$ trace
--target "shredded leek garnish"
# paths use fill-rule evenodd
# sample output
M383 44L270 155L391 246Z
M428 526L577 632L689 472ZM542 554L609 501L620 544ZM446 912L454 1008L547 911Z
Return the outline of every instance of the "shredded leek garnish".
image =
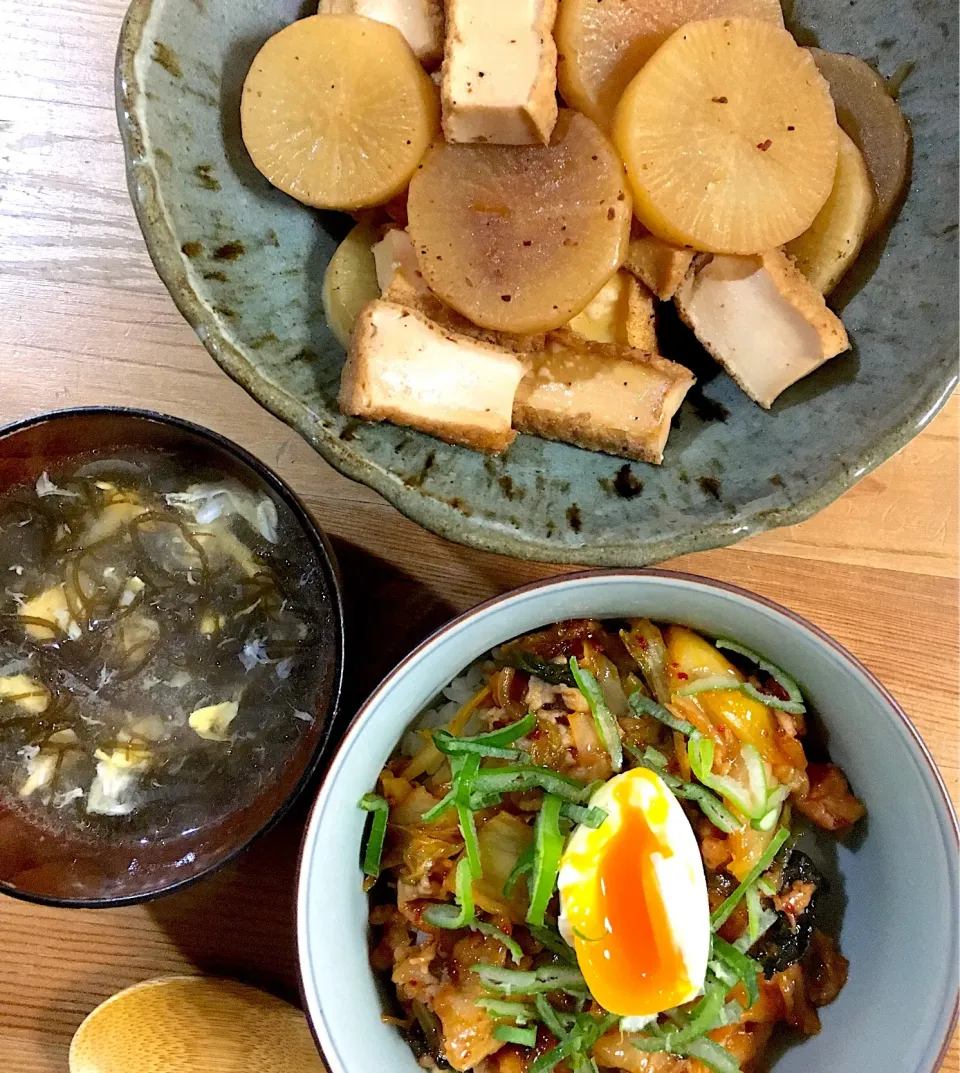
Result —
M484 1009L495 1019L508 1019L513 1020L520 1025L525 1025L537 1020L537 1013L526 1003L482 997L475 1001L476 1005Z
M693 733L695 728L690 722L679 718L672 714L667 708L639 692L635 692L628 698L628 703L635 715L648 715L675 731L687 736Z
M704 786L697 783L685 782L664 770L667 762L666 757L649 746L643 753L628 744L624 746L637 763L655 770L665 784L677 797L693 801L714 825L726 833L742 830L744 824L723 804L722 800Z
M547 925L540 927L534 925L527 927L531 934L542 946L563 960L573 965L577 964L575 951L566 942L555 928Z
M546 965L530 971L512 970L488 964L471 965L470 971L476 974L487 991L507 995L533 995L555 991L561 991L578 996L588 996L589 992L580 970L572 966Z
M566 802L561 808L561 815L577 824L581 824L594 829L599 828L608 817L607 811L598 807L585 807Z
M545 795L535 822L535 855L530 888L530 903L526 916L526 923L538 926L543 926L546 910L555 890L564 843L564 837L558 824L563 801L558 797L549 793Z
M379 876L382 856L389 816L389 803L381 796L370 793L364 795L358 806L363 810L374 814L364 853L362 867L365 874L375 879Z
M589 1013L582 1013L567 1017L570 1027L566 1029L558 1023L562 1033L557 1046L536 1058L530 1068L529 1073L550 1073L562 1060L569 1059L576 1073L584 1073L595 1068L595 1064L590 1057L590 1051L599 1038L620 1019L611 1013L599 1018Z
M761 970L760 965L734 946L724 940L719 936L713 935L712 950L713 957L728 967L745 986L747 993L749 1006L755 1004L759 998L758 974Z
M426 909L423 914L424 920L433 926L451 930L463 928L473 923L475 915L472 887L473 875L468 861L465 856L459 861L456 871L456 897L459 908L449 905L434 905Z
M532 842L517 860L503 887L503 893L506 898L512 898L514 889L518 881L533 870L535 851L535 847Z
M475 802L483 801L486 806L495 803L494 796L510 792L530 790L538 788L578 805L585 799L587 788L582 782L559 774L550 769L529 765L520 765L483 769L474 782L474 793L471 798L471 807L480 807Z
M537 1031L536 1027L522 1028L501 1024L495 1026L493 1033L495 1039L505 1042L532 1048L537 1044Z
M769 869L778 852L790 837L790 832L782 826L773 837L770 843L757 863L735 890L711 915L711 927L713 931L717 931L732 913L748 888L757 881L762 874Z
M514 963L519 963L523 956L523 951L517 942L496 926L485 921L475 920L469 925L472 929L496 939L506 947Z

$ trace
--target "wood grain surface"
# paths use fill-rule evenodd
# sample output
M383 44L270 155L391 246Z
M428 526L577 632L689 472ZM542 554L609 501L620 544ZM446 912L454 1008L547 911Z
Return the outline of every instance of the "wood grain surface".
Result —
M376 594L376 625L352 615L350 641L354 651L375 640L376 664L352 665L348 701L353 705L413 643L453 614L494 593L559 569L470 551L424 532L370 491L341 477L220 372L179 315L151 266L128 200L113 104L113 58L125 0L0 0L0 424L50 408L111 403L141 405L192 419L231 437L273 465L295 488L335 540L349 594ZM755 537L731 549L688 556L669 565L734 582L780 601L829 631L880 676L920 727L955 796L957 791L958 407L956 397L920 437L821 514L802 525ZM71 1034L88 1011L116 990L148 977L185 971L230 974L291 997L296 995L293 895L296 855L309 793L284 823L231 867L185 893L146 906L110 911L57 911L0 897L0 1072L63 1073ZM956 1044L943 1069L958 1073Z

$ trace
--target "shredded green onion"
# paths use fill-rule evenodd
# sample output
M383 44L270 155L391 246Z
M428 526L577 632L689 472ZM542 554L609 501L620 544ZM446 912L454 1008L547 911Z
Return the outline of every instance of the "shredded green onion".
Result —
M436 731L432 739L439 750L449 755L453 777L450 791L421 817L423 822L432 823L458 804L473 811L499 803L501 795L505 790L478 784L479 760L486 756L508 759L517 759L523 755L519 750L510 750L505 748L523 737L536 726L536 717L531 713L524 718L497 730L470 738L458 738L445 731ZM547 770L522 766L510 769L502 768L496 772L507 771ZM459 818L466 840L470 838L462 813ZM473 866L479 867L479 858L472 853Z
M561 815L575 823L581 824L594 829L599 828L608 817L607 811L598 807L585 807L566 802L561 806Z
M511 1019L521 1026L536 1021L537 1017L533 1009L526 1003L482 997L475 1000L475 1005L486 1010L493 1019Z
M715 981L707 986L704 996L689 1013L682 1016L683 1024L675 1029L664 1031L658 1027L648 1038L633 1041L635 1047L641 1051L652 1052L666 1052L682 1054L689 1043L710 1031L718 1026L724 1005L726 990L726 985Z
M687 1048L687 1054L697 1059L714 1073L741 1073L741 1067L733 1054L708 1037L705 1036L692 1042Z
M459 862L456 869L455 894L459 909L450 905L436 905L428 907L423 914L423 919L433 926L452 930L466 927L474 923L475 915L472 888L473 876L468 860L464 857Z
M754 884L745 891L745 898L748 914L748 922L747 935L751 946L759 937L760 917L762 909L759 886Z
M741 814L752 821L755 828L768 830L774 827L779 816L780 808L789 791L775 783L768 783L764 761L755 747L749 743L741 746L741 754L747 771L748 783L746 787L733 778L713 773L712 766L716 744L696 731L690 738L688 744L688 756L693 773L701 783L720 794L734 805Z
M716 827L727 833L732 833L743 829L743 824L723 803L717 796L704 786L696 783L685 782L664 770L668 760L662 753L649 747L643 752L629 744L625 744L625 748L638 763L655 771L674 794L678 797L693 801L700 807L704 814Z
M527 927L533 937L546 949L563 960L573 965L577 964L575 951L566 942L557 930L547 925L540 927L533 925Z
M363 857L362 869L365 874L375 879L379 877L383 850L389 817L389 804L383 797L369 792L360 799L359 806L362 810L373 813L370 830Z
M750 683L740 683L739 690L745 695L771 708L783 711L792 714L805 714L806 706L801 702L785 701L775 695L762 692Z
M716 958L712 958L708 963L708 970L730 990L739 983L740 979L736 972L723 962Z
M678 696L694 696L704 692L722 691L741 692L742 683L734 677L720 675L713 675L693 680L688 684L676 690Z
M473 813L468 804L474 782L479 773L481 757L476 752L450 758L451 763L454 799L460 828L464 840L466 856L473 878L481 879L482 871L476 827Z
M706 692L719 691L739 692L768 707L794 714L804 714L805 706L789 701L785 701L771 694L762 693L751 684L720 676L713 676L697 680L677 691L678 695L690 696Z
M666 1012L677 1027L668 1029L654 1023L645 1030L649 1035L631 1041L637 1049L647 1052L664 1052L684 1057L696 1057L711 1069L724 1073L741 1073L739 1065L733 1055L710 1039L707 1033L718 1027L737 1022L743 1015L743 1008L735 1001L725 1002L726 982L722 979L708 982L704 996L688 1014L678 1009Z
M476 754L483 757L512 760L520 760L524 755L522 751L517 749L493 746L470 740L461 739L443 730L433 732L433 742L439 751L449 756L456 756L466 754Z
M587 788L582 782L559 774L549 769L530 765L521 765L486 769L482 770L474 782L471 798L471 807L475 800L489 795L540 788L549 793L576 804L582 802Z
M669 788L679 797L692 801L699 806L701 810L711 823L725 833L732 833L743 829L743 825L715 794L705 787L694 783L687 783L661 771L661 777Z
M658 750L649 745L644 751L641 757L643 762L658 771L667 766L668 761L666 756Z
M570 657L569 665L577 686L589 704L602 743L610 755L614 772L620 772L623 765L623 752L619 726L615 716L608 706L601 688L595 677L590 671L580 668L576 657Z
M529 734L536 726L536 716L531 712L525 717L495 730L471 737L458 737L445 730L435 731L432 738L440 751L449 754L468 752L479 752L483 755L497 756L497 753L482 753L483 749L499 749L508 747Z
M736 1023L741 1020L745 1011L741 1004L734 1000L726 1002L720 1014L719 1023L718 1027Z
M506 881L503 888L503 893L506 898L512 898L514 889L518 881L533 870L535 854L535 846L532 842L523 852L518 859Z
M589 1055L590 1050L600 1037L620 1019L615 1015L609 1014L599 1020L590 1014L579 1014L574 1017L572 1026L565 1034L557 1046L537 1058L530 1067L529 1073L549 1073L564 1059L570 1058L577 1073L596 1067Z
M482 878L482 867L474 814L466 805L458 805L457 809L460 828L464 838L465 848L469 865L474 878Z
M523 956L523 951L517 942L496 926L485 921L475 920L470 925L472 929L496 939L506 947L514 963L519 963Z
M455 806L455 788L451 788L441 800L422 815L421 821L425 823L431 823L438 819L450 809Z
M805 710L802 693L796 681L778 666L769 662L752 650L734 641L727 639L718 639L714 645L719 649L727 650L737 653L756 665L761 670L767 673L787 694L788 700L784 701L779 698L763 693L751 686L743 691L766 705L795 714L802 714Z
M749 1005L753 1006L759 998L758 974L761 970L760 965L735 947L718 936L714 934L712 949L713 956L728 967L744 985L747 991Z
M564 1038L566 1031L556 1011L544 994L537 994L534 998L535 1009L540 1019L547 1028L555 1037L559 1041Z
M564 837L560 829L559 822L562 799L548 792L544 798L535 823L535 856L532 880L530 887L530 903L526 918L527 924L543 926L546 910L555 890L564 843Z
M648 715L669 728L682 734L688 736L694 732L695 728L692 723L674 716L668 709L651 698L636 691L628 699L629 706L636 715Z
M764 872L768 870L777 854L790 837L790 831L782 826L773 837L770 843L757 863L735 890L711 915L711 928L716 932L732 913L747 890Z
M531 1048L536 1046L537 1038L537 1031L536 1027L523 1028L501 1024L494 1026L493 1035L496 1040Z
M561 991L578 996L589 996L589 991L580 970L572 966L547 965L531 971L511 970L488 964L471 965L470 971L477 975L486 990L505 995L533 995L555 991Z
M774 909L761 906L759 896L763 889L763 884L759 881L747 889L745 896L748 908L748 919L751 911L751 898L756 906L755 913L755 918L752 924L748 924L748 930L737 939L733 945L742 952L746 953L777 921L779 915Z

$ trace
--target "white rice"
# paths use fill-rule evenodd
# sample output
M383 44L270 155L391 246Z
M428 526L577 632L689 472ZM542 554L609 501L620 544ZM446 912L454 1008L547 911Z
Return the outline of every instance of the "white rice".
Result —
M470 700L484 684L483 668L489 663L486 656L475 662L440 691L428 707L413 721L401 740L401 753L411 758L424 746L424 736L419 732L446 726L457 714L466 702ZM483 729L478 717L476 723L472 717L466 728L467 735Z

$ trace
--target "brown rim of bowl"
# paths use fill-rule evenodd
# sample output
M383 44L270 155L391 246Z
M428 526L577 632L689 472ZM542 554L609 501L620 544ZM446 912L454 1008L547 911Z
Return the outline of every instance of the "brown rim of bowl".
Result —
M140 91L135 72L135 59L142 45L144 27L156 0L132 0L120 33L115 70L116 108L124 150L128 190L151 260L176 305L218 365L265 408L300 434L325 460L343 474L370 487L408 517L433 532L464 545L525 560L628 569L698 551L730 545L756 533L802 522L822 509L908 443L938 414L956 387L958 376L949 365L943 380L919 397L901 423L877 439L863 456L808 495L778 510L755 509L748 515L701 525L677 537L641 542L595 543L563 548L541 538L525 538L502 529L482 527L451 506L408 487L393 474L323 431L317 420L299 399L262 377L240 349L229 340L192 285L162 197L156 168L146 153L145 133L136 112Z
M822 629L802 616L770 599L733 584L685 572L650 568L584 570L535 581L488 599L460 614L438 629L413 649L381 682L363 703L344 731L339 745L332 755L307 818L299 851L296 878L298 897L296 936L298 950L297 963L298 988L302 1008L319 1053L329 1066L307 1003L300 952L299 896L307 832L311 829L319 800L330 770L344 748L349 746L349 738L377 695L389 688L404 669L424 649L475 615L519 595L584 579L607 577L658 577L692 584L696 587L719 590L745 599L783 616L828 647L867 681L879 694L903 726L936 785L956 844L960 847L960 823L942 776L925 742L910 718L889 691L861 661ZM935 1060L928 1071L914 1070L909 1073L937 1073L945 1058L960 1016L960 989L959 989Z
M258 839L267 833L282 819L322 765L332 760L331 739L341 703L344 674L345 620L338 562L328 539L291 488L265 464L244 448L216 432L188 420L140 408L119 406L83 406L46 412L0 426L0 454L8 437L25 429L66 418L87 417L110 414L169 426L193 434L232 455L252 471L286 504L312 545L325 574L331 597L336 630L334 641L335 656L329 708L325 724L313 753L287 797L263 825L232 851L195 875L154 891L111 898L67 899L29 893L0 884L0 893L30 903L58 908L108 909L143 903L183 890L208 877L240 856Z

